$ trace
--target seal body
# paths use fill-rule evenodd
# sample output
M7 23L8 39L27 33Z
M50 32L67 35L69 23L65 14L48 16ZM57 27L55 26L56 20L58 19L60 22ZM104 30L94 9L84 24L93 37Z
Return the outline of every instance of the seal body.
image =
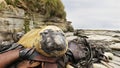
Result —
M48 57L55 57L62 56L67 51L68 45L66 39L66 38L63 31L59 28L56 26L47 26L45 27L41 28L43 29L34 29L25 34L18 42L20 44L27 48L30 48L35 47L36 50L41 54Z

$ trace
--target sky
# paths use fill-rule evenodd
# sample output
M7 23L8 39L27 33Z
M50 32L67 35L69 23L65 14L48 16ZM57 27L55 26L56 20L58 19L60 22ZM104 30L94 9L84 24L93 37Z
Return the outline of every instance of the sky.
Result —
M67 19L68 21L72 21L72 24L74 28L83 29L111 29L120 30L120 0L62 0L63 3L65 7L65 10L67 14Z

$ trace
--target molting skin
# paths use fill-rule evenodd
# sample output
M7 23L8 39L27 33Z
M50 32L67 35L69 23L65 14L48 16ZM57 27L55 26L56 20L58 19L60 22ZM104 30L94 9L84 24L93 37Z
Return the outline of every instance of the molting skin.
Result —
M39 34L42 35L42 38L40 42L41 43L41 47L45 52L49 54L53 54L56 55L57 53L57 51L61 51L66 49L67 43L66 45L65 37L63 33L59 31L54 31L50 29L48 29Z
M56 57L63 56L66 52L68 48L68 43L65 36L64 37L64 33L59 27L55 26L46 26L40 29L33 29L20 38L21 39L17 42L26 48L32 48L34 46L36 50L37 51L42 55L47 57L51 57L55 56Z

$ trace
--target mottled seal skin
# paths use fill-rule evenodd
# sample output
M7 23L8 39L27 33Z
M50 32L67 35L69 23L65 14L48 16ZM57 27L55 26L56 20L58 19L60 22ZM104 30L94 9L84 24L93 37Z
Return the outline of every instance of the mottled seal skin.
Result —
M68 46L68 44L66 40L66 38L63 31L59 28L56 26L47 26L45 27L44 27L40 29L34 29L25 34L18 42L20 44L27 48L32 48L34 46L38 52L45 56L50 57L56 57L64 55L67 50Z
M42 50L43 50L47 53L51 55L56 55L57 51L61 51L65 50L67 45L66 42L65 37L63 33L59 31L54 31L50 29L48 29L43 32L39 34L42 36L41 42L40 40Z

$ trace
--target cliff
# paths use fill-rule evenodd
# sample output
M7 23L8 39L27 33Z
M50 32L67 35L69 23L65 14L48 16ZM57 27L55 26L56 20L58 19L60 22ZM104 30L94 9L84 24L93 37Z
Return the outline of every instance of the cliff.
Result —
M66 12L64 10L64 6L61 1L62 0L33 0L35 1L31 0L27 1L29 0L1 0L0 3L0 31L15 32L19 32L23 31L26 32L34 28L41 28L43 26L51 25L55 25L59 27L65 31L73 31L73 29L70 22L66 20Z

